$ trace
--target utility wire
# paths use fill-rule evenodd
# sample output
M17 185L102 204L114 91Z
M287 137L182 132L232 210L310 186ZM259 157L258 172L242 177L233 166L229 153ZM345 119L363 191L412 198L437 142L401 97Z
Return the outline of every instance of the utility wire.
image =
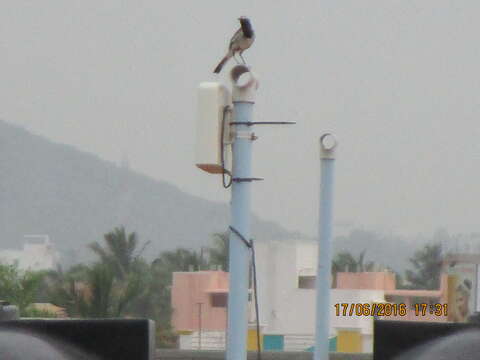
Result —
M261 338L260 334L259 311L258 297L257 288L257 280L256 265L255 250L253 240L252 238L251 243L252 262L253 278L254 293L255 309L256 318L257 338L257 360L261 360Z
M221 135L220 142L221 150L220 148L221 155L222 177L222 183L224 188L229 188L231 185L233 180L231 172L229 170L225 169L225 154L224 134L225 128L226 114L231 111L231 109L228 105L224 107L223 111L223 115L221 127ZM229 181L227 183L226 179L226 175L230 176L229 177Z
M261 360L261 338L260 333L259 310L258 297L257 284L256 261L255 254L254 243L253 239L248 240L236 229L232 226L229 226L229 229L243 242L245 246L251 250L252 262L252 270L254 294L255 312L256 318L257 340L257 360Z

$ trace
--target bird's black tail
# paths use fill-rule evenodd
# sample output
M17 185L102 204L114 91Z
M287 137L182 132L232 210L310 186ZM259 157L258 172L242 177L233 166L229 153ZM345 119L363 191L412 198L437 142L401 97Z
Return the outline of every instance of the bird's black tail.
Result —
M220 73L220 72L227 61L230 59L231 55L229 54L227 54L220 62L214 70L214 73Z

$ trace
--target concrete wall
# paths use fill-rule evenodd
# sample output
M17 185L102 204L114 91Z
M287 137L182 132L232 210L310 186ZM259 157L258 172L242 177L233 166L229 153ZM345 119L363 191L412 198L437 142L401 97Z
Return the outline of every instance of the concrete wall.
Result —
M257 264L261 322L264 326L264 334L279 334L285 336L285 350L304 350L309 347L315 331L315 304L316 290L299 288L298 275L310 275L316 266L317 247L315 243L301 242L280 242L272 241L257 244L256 254L258 260ZM336 303L361 304L384 301L384 290L348 289L331 289L330 323L330 336L336 336L339 329L359 330L363 338L363 352L372 352L373 317L369 316L336 316L334 307ZM383 283L390 278L383 273L378 273L379 281ZM306 346L302 349L301 344Z
M315 329L315 301L316 293L315 289L304 289L298 288L298 275L303 274L308 274L310 269L316 267L317 247L315 243L303 242L280 242L273 241L257 244L256 254L258 261L257 267L260 307L261 324L265 325L264 334L313 334ZM372 318L363 316L335 316L334 303L370 303L374 301L384 301L384 290L363 289L355 288L331 289L331 328L346 327L362 328L362 333L372 333ZM392 274L386 273L366 273L367 280L371 280L372 274L383 284L389 280ZM331 335L336 335L332 328Z
M202 331L222 330L226 329L227 307L213 307L211 301L212 292L223 292L228 295L228 273L221 271L201 271L199 272L177 272L173 273L171 302L173 311L172 318L172 325L177 330L198 330L201 324ZM200 308L199 303L202 304Z
M338 272L337 277L336 284L338 289L365 289L388 290L392 290L396 289L396 283L395 274L388 272L364 272L360 273L342 272Z
M271 334L309 334L314 332L314 323L311 315L315 305L315 291L311 289L298 289L298 274L309 274L316 266L316 247L314 243L298 242L291 242L269 241L256 244L257 267L261 324L265 324L264 333Z
M179 336L179 348L183 350L199 350L201 345L201 350L224 350L226 342L226 331L214 331L202 332L200 339L199 336L199 332L195 331L191 333L193 334Z
M7 264L13 264L17 262L20 269L25 270L29 269L34 271L43 270L55 269L58 263L60 256L53 245L48 241L40 243L25 243L22 250L0 250L0 263Z
M199 351L165 350L157 350L156 359L167 360L225 360L225 353L222 351ZM313 360L313 353L309 352L262 352L262 360ZM329 360L373 360L372 354L357 354L335 353L330 353ZM248 360L253 360L257 359L257 352L248 352Z

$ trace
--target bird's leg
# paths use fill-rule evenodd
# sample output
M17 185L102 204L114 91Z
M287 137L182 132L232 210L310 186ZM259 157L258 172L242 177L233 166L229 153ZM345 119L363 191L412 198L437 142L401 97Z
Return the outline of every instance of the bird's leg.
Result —
M233 54L233 57L236 63L239 64L239 62L235 55L236 55L235 51Z
M243 51L242 50L239 54L240 58L242 59L244 65L245 64L246 66L246 62L242 55Z

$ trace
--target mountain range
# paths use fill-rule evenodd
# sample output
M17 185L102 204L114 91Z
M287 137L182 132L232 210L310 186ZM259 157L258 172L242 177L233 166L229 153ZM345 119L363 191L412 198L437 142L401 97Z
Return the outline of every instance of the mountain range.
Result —
M174 185L133 171L127 167L101 159L95 155L81 151L69 145L57 143L0 119L0 220L1 236L0 249L22 248L26 235L35 234L47 235L62 255L62 263L67 265L92 259L92 254L87 245L94 241L102 241L103 235L116 227L124 226L127 232L136 232L141 245L149 242L143 255L152 260L163 251L180 247L195 249L212 244L212 235L217 232L224 232L228 228L230 213L228 204L215 202L200 198L182 191ZM349 234L336 237L333 242L333 252L348 251L357 256L365 249L367 260L402 271L409 266L408 259L427 242L423 239L412 243L404 239L381 236L373 232L352 229ZM252 233L257 240L315 240L297 232L292 232L273 222L263 220L253 214L252 219Z
M162 251L181 247L197 249L211 244L212 233L224 231L228 228L230 213L228 204L212 202L186 193L173 185L132 171L127 167L106 161L68 145L56 143L0 119L0 208L1 248L21 248L27 234L46 234L62 254L65 262L83 261L90 253L86 245L94 241L101 241L104 234L119 226L125 226L126 232L136 232L141 243L150 242L145 251L146 258L154 258ZM294 239L302 236L297 233L290 232L275 223L261 220L255 214L252 219L252 230L258 240L275 239Z

